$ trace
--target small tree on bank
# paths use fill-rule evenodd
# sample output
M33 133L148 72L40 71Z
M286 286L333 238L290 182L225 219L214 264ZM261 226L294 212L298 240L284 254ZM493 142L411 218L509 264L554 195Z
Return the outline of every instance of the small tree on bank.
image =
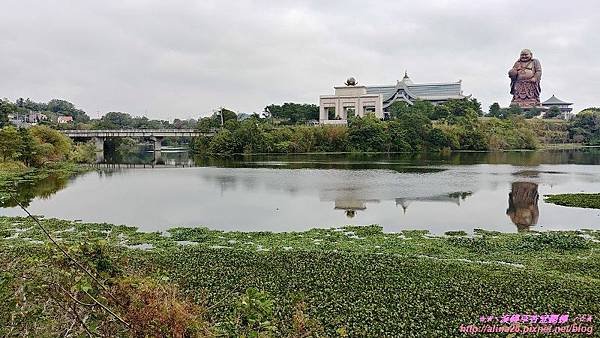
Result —
M547 118L555 118L561 115L561 112L559 107L553 106L546 112L544 117Z
M495 102L489 107L489 111L488 116L493 117L502 118L503 116L503 112L500 106L497 102Z
M5 126L0 132L0 155L4 161L10 160L14 160L19 154L19 150L21 142L20 136L18 132L14 127L10 126Z

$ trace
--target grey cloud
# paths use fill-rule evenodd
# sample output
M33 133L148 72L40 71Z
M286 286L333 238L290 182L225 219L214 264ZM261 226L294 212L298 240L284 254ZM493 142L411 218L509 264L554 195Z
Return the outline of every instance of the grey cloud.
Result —
M600 4L595 1L564 2L560 1L377 1L161 1L48 1L4 0L0 18L0 96L11 98L26 97L41 101L56 97L68 99L92 114L116 110L166 119L196 117L222 105L243 112L261 111L266 104L288 101L317 103L319 95L329 93L348 76L355 76L363 84L395 83L407 69L416 82L463 80L464 91L480 99L485 107L496 101L503 105L509 104L507 71L523 47L531 48L543 64L542 96L546 98L554 93L561 98L576 102L575 110L596 105L600 67L596 57L600 54Z

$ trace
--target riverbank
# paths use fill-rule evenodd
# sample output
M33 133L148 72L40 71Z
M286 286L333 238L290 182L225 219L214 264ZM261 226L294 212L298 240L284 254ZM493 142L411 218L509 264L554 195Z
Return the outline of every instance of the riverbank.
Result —
M472 237L460 232L434 237L423 231L404 231L397 233L384 233L379 226L357 226L286 233L213 231L205 228L175 228L163 233L144 233L132 227L42 219L42 223L65 248L78 257L109 286L122 285L122 280L143 279L177 286L180 298L201 307L202 320L188 323L201 324L206 335L259 331L271 336L294 336L308 331L326 336L457 336L461 325L480 324L480 316L502 316L506 314L539 314L600 315L600 231L557 232L509 234L479 230ZM46 246L43 234L29 219L0 217L0 261L5 268L0 298L4 299L2 313L24 312L38 314L7 326L16 332L43 330L59 334L74 321L70 316L52 315L59 306L46 300L44 281L57 274L75 291L83 278L69 269L70 277L60 273L65 269L55 251ZM83 305L74 305L98 331L103 328ZM127 312L115 305L117 313L132 320L130 307ZM10 299L26 296L28 301L12 303ZM254 299L255 307L242 305L250 298ZM39 315L42 305L46 310L47 316ZM10 304L21 304L18 309L10 308ZM251 316L263 324L248 321ZM24 291L23 284L33 287Z

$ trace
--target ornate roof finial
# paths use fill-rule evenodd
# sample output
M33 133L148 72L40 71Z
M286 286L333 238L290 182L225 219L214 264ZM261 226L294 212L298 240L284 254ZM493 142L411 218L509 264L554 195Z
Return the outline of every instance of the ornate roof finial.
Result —
M412 85L413 83L409 76L408 77L407 70L405 70L405 74L403 79L402 82L408 85Z

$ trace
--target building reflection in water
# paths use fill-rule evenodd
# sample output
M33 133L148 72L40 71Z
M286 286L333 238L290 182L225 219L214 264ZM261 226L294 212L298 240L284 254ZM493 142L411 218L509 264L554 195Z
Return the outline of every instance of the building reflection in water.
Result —
M395 200L396 206L401 206L403 210L404 214L406 214L409 204L413 202L448 202L460 206L462 201L463 201L473 193L471 192L455 192L447 194L425 197L403 198L396 198Z
M463 201L473 193L471 192L456 192L448 194L422 197L400 198L395 198L396 206L401 206L405 214L411 202L442 202L451 203L460 206L462 201ZM363 211L367 209L367 203L378 203L381 201L377 199L365 199L355 198L351 196L345 196L344 198L335 198L335 205L334 209L339 210L345 210L346 215L348 218L352 218L356 216L357 211Z
M335 199L335 205L334 209L339 210L345 210L346 216L349 218L353 218L356 214L357 211L362 210L367 210L366 204L367 202L372 203L378 203L380 200L364 200L348 198L348 199Z
M517 227L518 231L528 231L532 225L536 225L539 217L538 201L539 197L538 190L538 184L529 182L513 182L511 190L508 200L508 208L506 213Z

